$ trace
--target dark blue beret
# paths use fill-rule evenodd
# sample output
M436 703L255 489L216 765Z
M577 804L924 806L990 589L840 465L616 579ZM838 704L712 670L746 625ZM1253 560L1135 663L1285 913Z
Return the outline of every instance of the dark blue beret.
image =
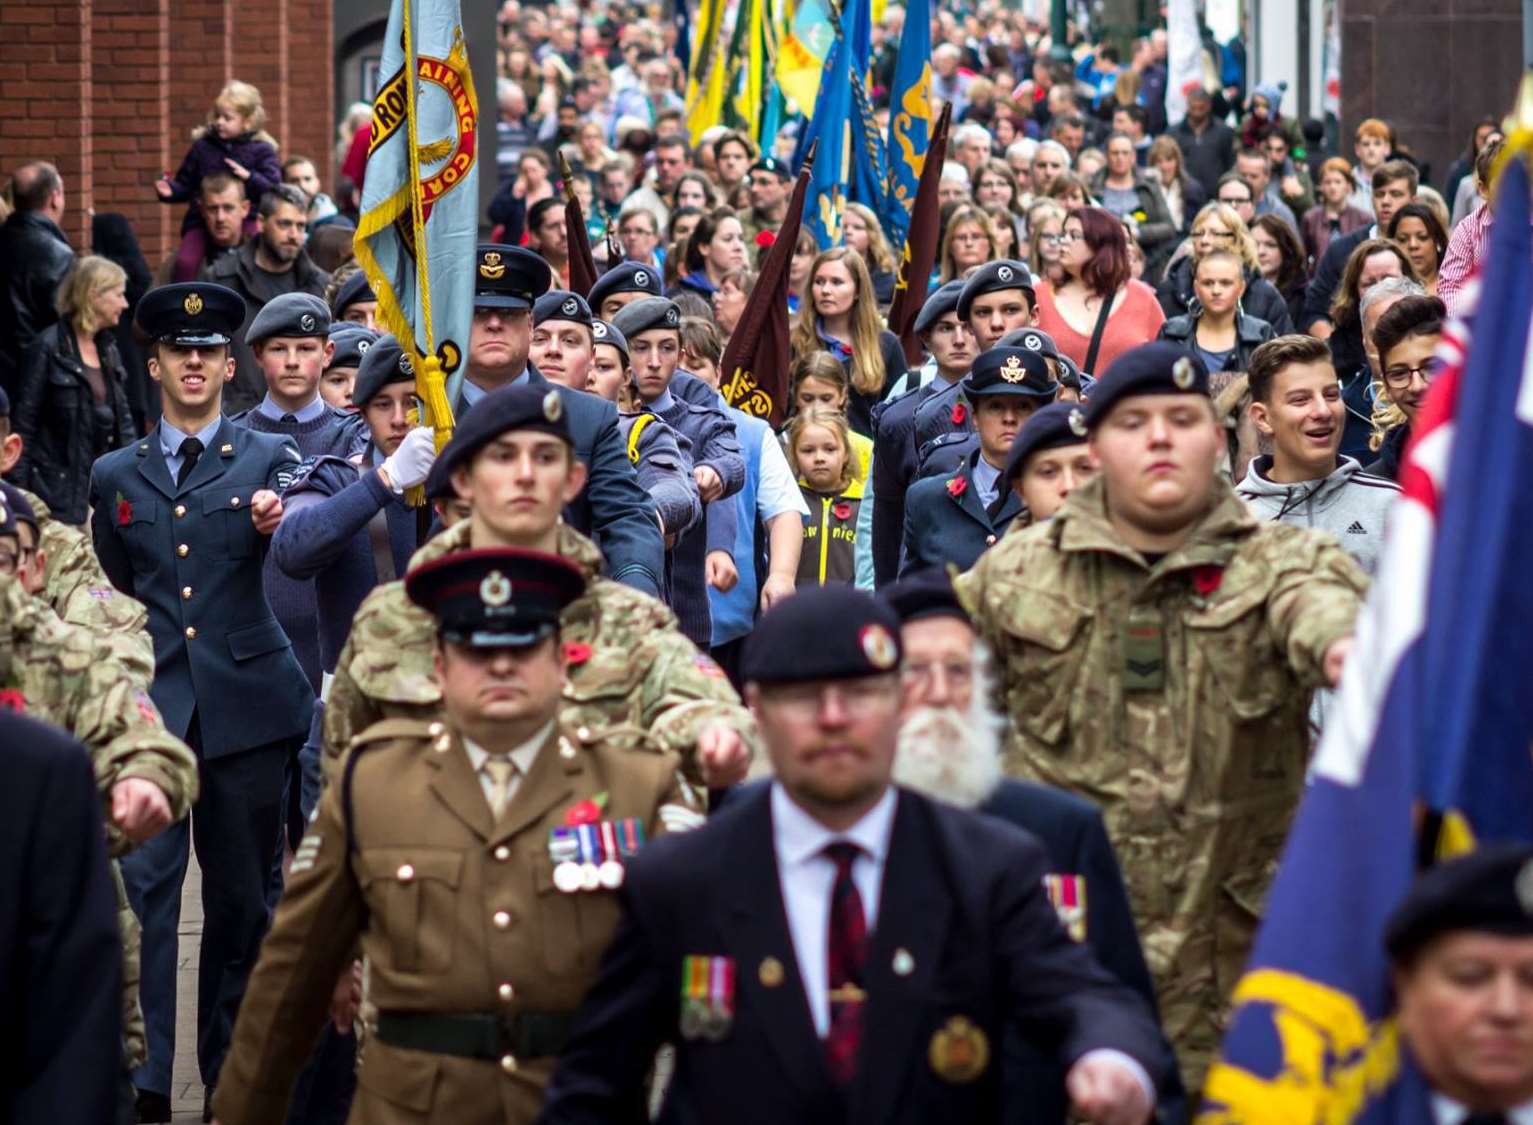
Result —
M1158 394L1195 394L1207 397L1209 377L1203 359L1175 343L1159 341L1135 347L1117 357L1092 387L1085 409L1085 422L1088 429L1095 428L1119 400L1127 396Z
M1020 395L1035 398L1052 398L1058 393L1059 385L1052 376L1042 355L1026 348L997 346L989 349L978 356L960 385L965 395L972 398L989 395Z
M902 656L898 617L888 605L866 592L844 586L808 588L781 602L764 614L747 640L741 666L745 681L769 684L862 678L889 673L897 669Z
M377 299L363 270L359 269L346 279L336 293L331 306L332 313L335 318L341 318L350 305L360 302L373 302Z
M593 320L591 308L584 298L569 290L553 289L538 298L533 307L533 321L535 325L551 320L563 320L582 324L589 328Z
M557 631L562 611L585 591L587 581L580 569L559 555L538 551L505 547L461 550L411 570L405 580L406 596L437 619L439 634L443 640L476 648L529 647Z
M149 291L140 301L135 314L135 324L148 339L187 346L212 346L227 345L244 321L246 308L243 298L233 290L216 284L199 282L171 284Z
M10 401L3 387L0 387L0 417L9 417L11 410Z
M573 446L567 413L559 390L549 384L520 383L499 388L486 394L459 420L452 438L438 456L433 469L433 477L439 470L445 480L459 466L466 465L479 450L500 435L515 430L535 430L550 434Z
M942 285L929 295L919 311L913 325L913 331L918 334L926 332L945 314L955 312L958 300L965 283L958 278Z
M1068 402L1054 402L1043 407L1030 416L1013 439L1002 474L1002 480L1009 483L1015 481L1021 474L1028 458L1035 453L1086 442L1086 432L1082 410L1079 404Z
M616 294L636 292L658 297L663 295L661 273L654 267L636 262L621 262L604 272L592 286L588 296L588 303L594 309L599 310L602 302L609 296Z
M603 344L613 346L621 353L625 364L629 362L628 344L625 337L621 331L608 321L597 319L592 322L593 346Z
M333 321L328 337L334 348L331 360L327 368L344 367L358 368L366 351L379 339L379 334L359 324L341 321Z
M521 247L500 244L486 243L476 247L474 306L485 308L531 309L536 299L549 289L552 279L551 269L547 261L534 252Z
M1040 354L1049 359L1057 360L1061 358L1054 340L1049 334L1038 328L1031 326L1025 326L1006 333L996 342L996 346L1022 347Z
M968 321L972 302L981 295L1011 289L1023 289L1032 301L1035 288L1033 278L1026 263L1011 259L1002 259L989 262L982 266L965 281L956 305L956 310L960 319Z
M971 619L959 601L949 575L939 567L915 572L884 588L880 594L904 623L935 617L952 617L968 623Z
M654 329L679 329L681 314L675 302L667 298L657 298L649 297L627 304L612 318L612 322L629 342L642 332Z
M373 341L362 353L352 392L352 403L359 410L386 385L414 380L416 376L410 356L405 353L395 336L386 334Z
M1389 954L1397 960L1411 956L1433 938L1449 931L1475 931L1514 936L1533 936L1533 846L1516 843L1488 843L1463 856L1440 863L1424 872L1386 923L1384 941Z
M755 161L749 168L748 172L765 171L772 173L782 180L789 180L793 178L787 163L773 156L765 155Z
M331 320L330 309L321 298L305 292L290 292L272 298L256 314L247 330L245 340L251 347L273 337L328 337Z

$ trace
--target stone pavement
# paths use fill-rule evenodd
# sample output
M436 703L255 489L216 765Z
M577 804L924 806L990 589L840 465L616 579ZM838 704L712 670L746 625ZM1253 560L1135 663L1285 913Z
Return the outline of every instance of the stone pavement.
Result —
M201 1122L203 1091L196 1060L196 1017L198 956L203 926L199 869L193 849L184 883L179 932L177 986L176 1052L173 1067L171 1094L174 1125L194 1125Z

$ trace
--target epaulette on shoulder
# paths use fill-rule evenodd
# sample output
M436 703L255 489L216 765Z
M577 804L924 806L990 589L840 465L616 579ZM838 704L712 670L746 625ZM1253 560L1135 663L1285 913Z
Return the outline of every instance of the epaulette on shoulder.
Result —
M435 737L444 731L442 724L407 718L391 718L374 723L352 738L349 748L353 750L366 745L398 739L416 739L423 740Z
M562 732L564 738L579 747L591 750L602 749L614 749L628 751L640 750L655 753L663 753L663 748L650 739L646 731L635 724L622 723L596 726L583 724L571 729L566 727Z

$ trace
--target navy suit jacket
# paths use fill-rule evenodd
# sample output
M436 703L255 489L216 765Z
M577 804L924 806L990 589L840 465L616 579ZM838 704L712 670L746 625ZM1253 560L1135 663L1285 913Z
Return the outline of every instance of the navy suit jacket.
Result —
M610 578L660 598L664 571L664 544L654 502L638 481L636 470L629 460L615 405L599 397L558 384L552 384L529 363L528 378L531 383L554 386L562 397L578 459L588 466L588 482L578 498L565 509L565 520L579 532L593 538L601 549ZM454 403L455 414L462 415L461 403Z
M788 927L774 851L769 785L739 797L698 831L656 841L636 858L620 896L623 916L550 1086L540 1123L645 1123L644 1080L656 1047L665 1040L676 1044L675 1070L659 1120L680 1125L730 1121L731 1125L888 1125L1003 1121L1001 1041L1014 1020L1031 1040L1068 1062L1095 1048L1122 1049L1159 1080L1170 1055L1143 1000L1109 976L1061 927L1041 882L1049 864L1037 840L1007 825L901 790L892 827L877 922L871 935L865 977L868 994L857 1076L845 1097L833 1087L811 1016ZM690 955L728 956L735 964L733 1026L719 1041L685 1039L679 1034L682 959ZM971 1081L957 1084L939 1077L928 1060L933 1038L958 1016L970 1021L991 1045L986 1068ZM783 967L779 982L761 968L770 957Z
M961 570L968 570L985 550L999 539L1023 509L1015 491L1002 485L999 506L992 517L981 504L972 480L972 469L979 452L977 448L965 461L957 477L927 477L912 485L907 496L904 544L900 575L953 563ZM950 480L964 481L963 490L954 497L949 488Z
M199 725L202 757L211 759L302 735L308 730L314 694L263 591L263 563L269 540L255 531L249 508L253 494L266 488L281 493L300 466L299 452L287 438L255 432L225 419L185 484L177 487L166 463L156 427L144 439L97 459L91 473L92 536L98 557L114 586L146 603L157 663L150 693L170 731L185 740L195 711Z
M0 747L4 748L6 783L0 791L0 852L7 860L0 868L0 1123L113 1122L121 1069L121 953L112 876L108 867L102 813L90 759L82 746L53 727L0 710Z

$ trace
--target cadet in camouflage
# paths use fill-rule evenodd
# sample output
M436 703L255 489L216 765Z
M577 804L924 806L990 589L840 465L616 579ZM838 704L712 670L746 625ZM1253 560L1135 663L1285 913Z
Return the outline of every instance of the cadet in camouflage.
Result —
M1123 868L1167 1032L1177 1049L1188 1089L1196 1090L1220 1040L1231 992L1247 957L1279 853L1302 789L1309 748L1306 716L1313 689L1336 676L1367 580L1331 537L1255 519L1213 468L1220 433L1206 399L1206 375L1151 346L1149 374L1113 381L1120 360L1097 387L1086 417L1103 474L1072 492L1053 519L1004 538L956 582L957 591L997 658L1002 703L1009 716L1007 772L1076 792L1099 804ZM1185 523L1158 542L1124 531L1151 509L1109 502L1122 492L1168 504L1184 482Z

